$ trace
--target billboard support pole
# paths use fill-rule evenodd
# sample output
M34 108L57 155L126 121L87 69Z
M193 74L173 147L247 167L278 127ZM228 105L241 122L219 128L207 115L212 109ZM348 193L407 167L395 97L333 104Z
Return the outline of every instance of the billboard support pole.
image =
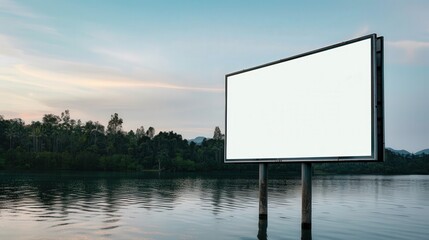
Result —
M259 166L259 219L267 219L268 210L267 203L268 195L267 197L267 192L268 172L268 164L266 163L260 163Z
M311 163L302 163L302 216L301 225L302 229L311 229L312 197L312 170Z

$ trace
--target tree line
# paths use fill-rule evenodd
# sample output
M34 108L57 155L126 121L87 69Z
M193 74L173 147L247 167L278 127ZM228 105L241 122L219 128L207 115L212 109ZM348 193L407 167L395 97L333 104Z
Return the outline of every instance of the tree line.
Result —
M172 131L155 133L155 127L149 127L146 131L143 126L127 132L122 129L123 119L116 113L112 114L107 127L98 122L90 121L84 122L70 118L70 110L66 110L59 115L51 114L45 114L41 121L34 121L27 125L19 118L7 119L0 115L0 169L62 170L98 170L121 171L160 170L175 171L217 170L223 168L223 141L217 135L218 127L215 131L215 137L204 142L200 145L187 141L179 134Z
M257 170L256 164L224 164L224 144L223 135L217 126L214 131L213 138L204 140L200 145L183 139L181 135L172 131L156 133L155 128L151 127L146 129L142 126L137 129L126 132L122 129L123 119L116 113L112 114L107 127L96 121L88 121L84 123L80 120L71 119L70 110L66 110L59 115L51 114L45 114L41 121L34 121L29 124L18 118L12 119L5 119L0 114L0 169L13 170L69 170L92 171L140 171L145 170L168 171L180 171ZM342 173L390 174L429 173L429 155L417 155L402 156L386 149L386 161L382 163L328 163L314 164L314 171L321 174ZM300 164L270 164L270 170L299 174L300 170Z

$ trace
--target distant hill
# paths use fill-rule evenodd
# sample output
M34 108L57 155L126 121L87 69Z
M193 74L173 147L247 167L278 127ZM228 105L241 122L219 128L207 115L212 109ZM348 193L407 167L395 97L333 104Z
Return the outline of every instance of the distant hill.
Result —
M425 155L423 154L429 155L429 148L427 149L426 149L416 152L415 155Z
M429 148L427 149L422 150L415 153L414 154L409 152L409 151L402 149L403 150L398 150L391 148L387 147L389 148L385 148L388 150L394 153L395 154L402 156L408 156L415 155L417 156L427 154L425 155L429 155Z
M402 149L403 150L398 150L391 148L389 148L389 147L385 149L389 150L394 153L402 156L408 156L412 154L406 150Z
M201 136L197 137L193 139L188 140L188 143L194 142L195 144L200 145L204 142L203 141L207 139L208 138L202 137L204 136Z

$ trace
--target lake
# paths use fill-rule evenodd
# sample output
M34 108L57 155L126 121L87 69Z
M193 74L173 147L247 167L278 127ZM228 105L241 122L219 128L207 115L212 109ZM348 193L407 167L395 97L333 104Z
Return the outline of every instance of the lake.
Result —
M200 174L172 175L140 173L129 174L97 173L20 173L0 172L0 239L244 239L342 239L429 239L429 175L404 175L392 176L370 175L313 176L313 230L301 232L301 182L299 176L276 175L269 173L268 204L269 209L267 222L258 222L258 173L242 174Z

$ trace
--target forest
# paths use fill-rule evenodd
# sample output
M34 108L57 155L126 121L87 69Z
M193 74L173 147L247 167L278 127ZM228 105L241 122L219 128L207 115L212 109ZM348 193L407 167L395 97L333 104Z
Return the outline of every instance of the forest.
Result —
M107 127L95 121L84 122L70 118L70 110L66 110L59 115L51 114L45 114L41 121L34 121L29 124L18 118L12 119L5 119L0 114L0 170L83 171L164 171L171 172L194 171L223 171L227 170L252 171L257 171L257 164L224 164L224 144L223 135L218 127L214 128L213 138L205 140L200 144L183 139L181 135L172 131L156 133L154 126L146 129L142 126L127 132L122 129L123 119L116 113L112 114ZM373 163L321 163L313 164L315 174L429 174L429 154L404 156L387 150L385 162ZM300 164L270 164L270 170L300 174Z

